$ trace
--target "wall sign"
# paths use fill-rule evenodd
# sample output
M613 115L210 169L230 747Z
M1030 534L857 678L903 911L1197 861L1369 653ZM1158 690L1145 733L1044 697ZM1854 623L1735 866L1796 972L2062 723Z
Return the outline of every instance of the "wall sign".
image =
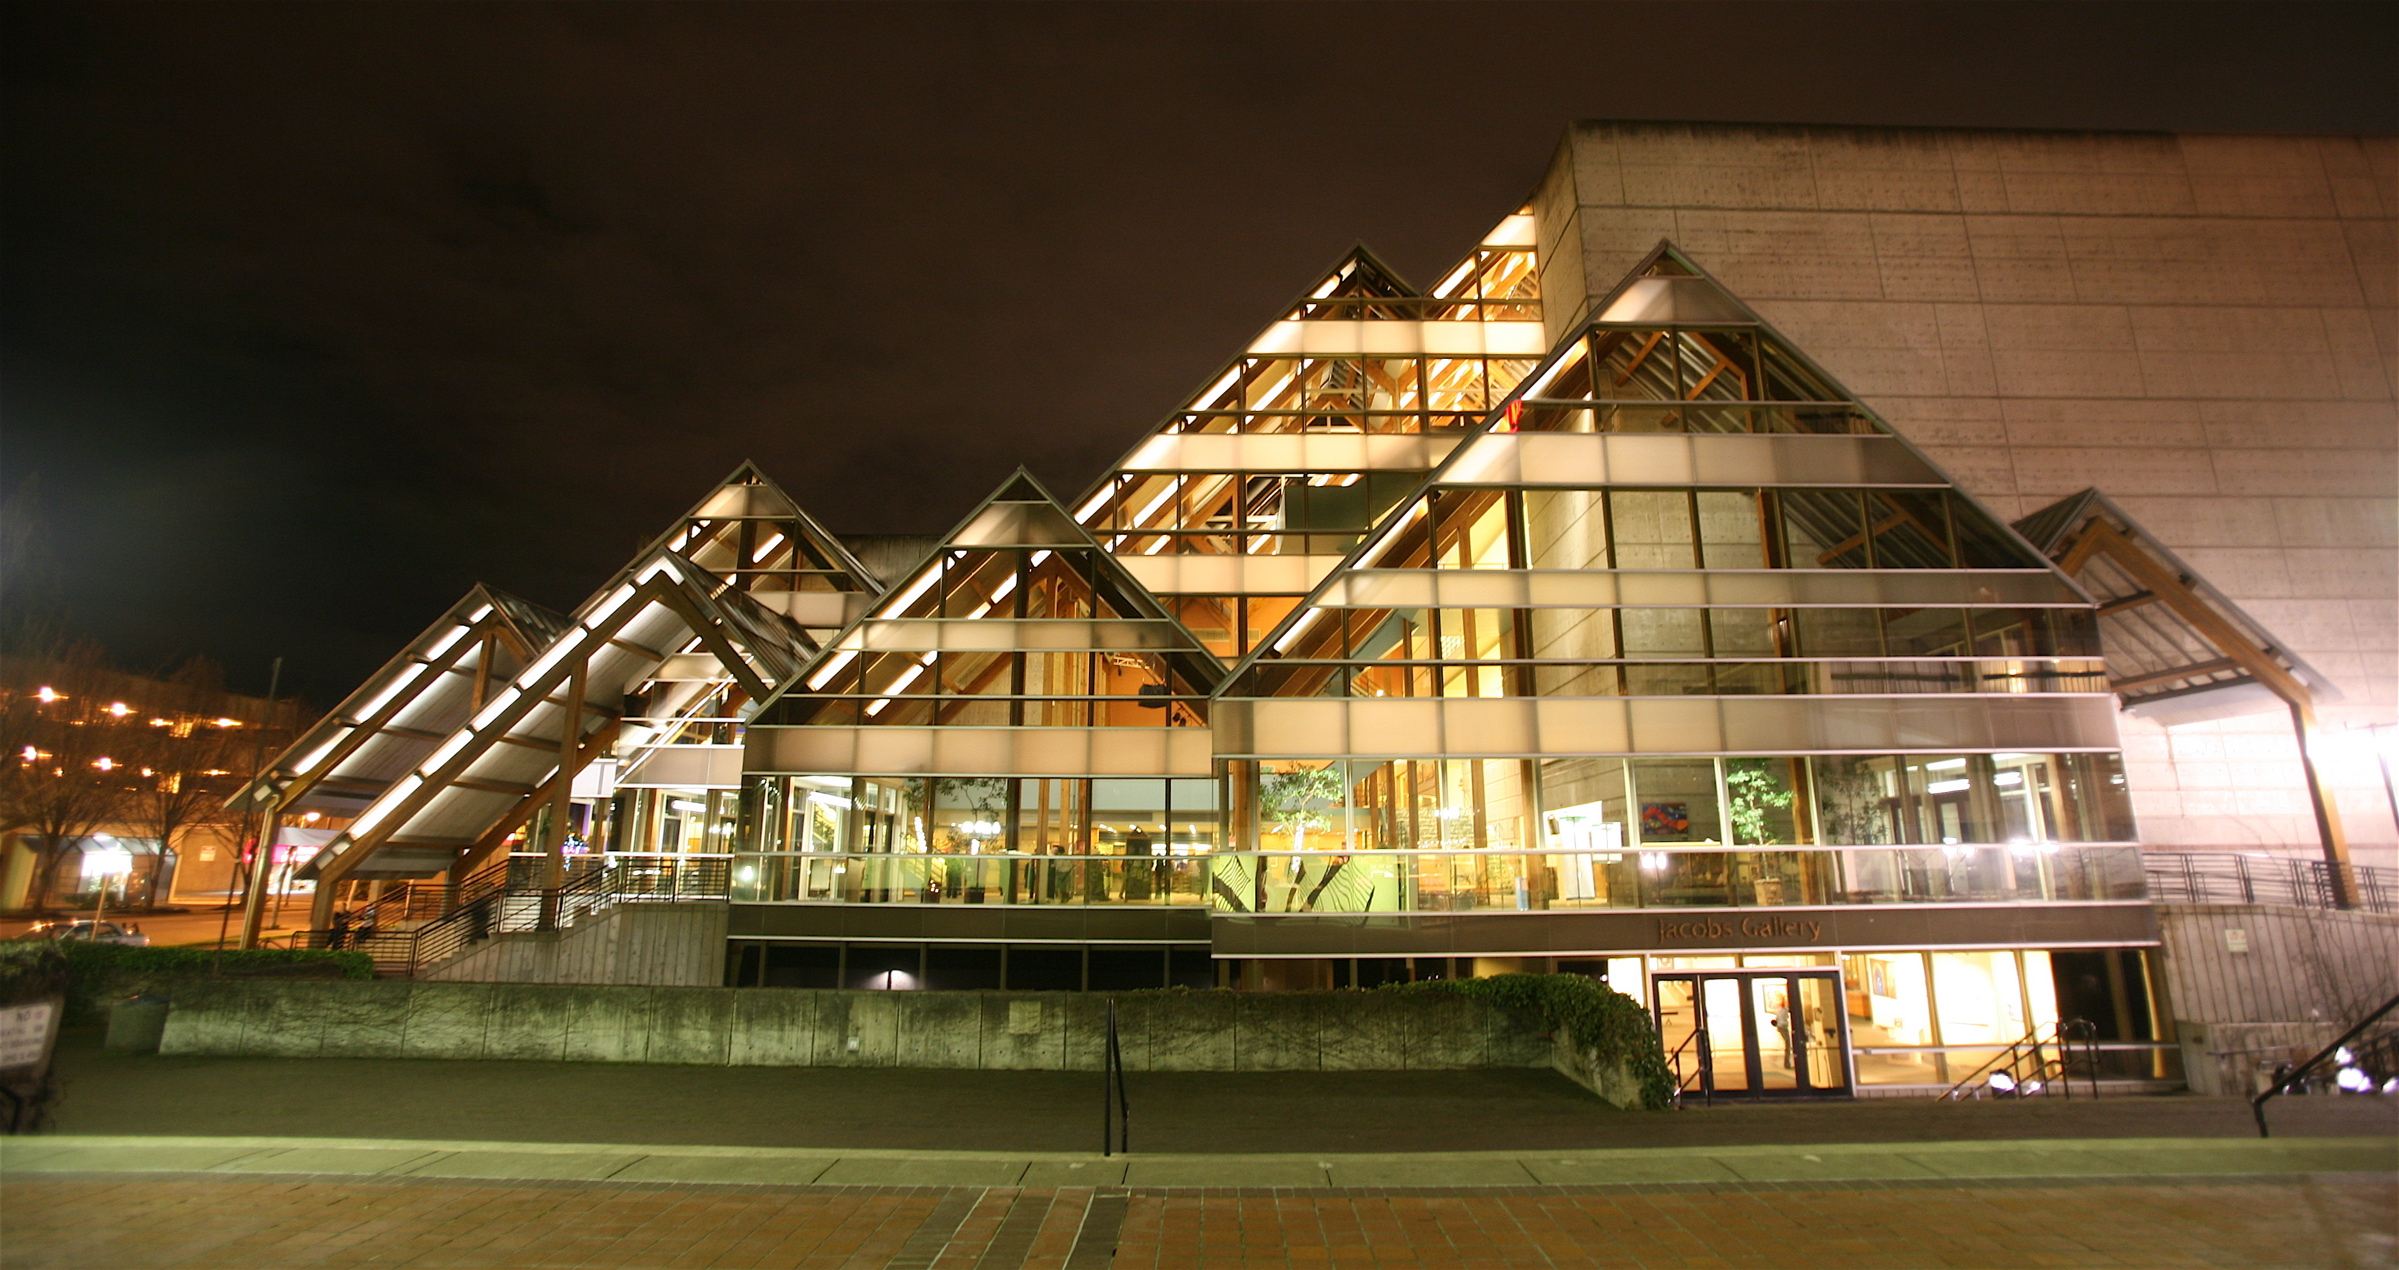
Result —
M1824 924L1822 920L1771 916L1745 916L1741 917L1713 917L1673 920L1660 919L1656 926L1656 940L1659 945L1682 944L1720 945L1732 940L1822 943Z
M59 1011L52 1002L44 1001L0 1008L0 1069L37 1066L43 1064L48 1055Z

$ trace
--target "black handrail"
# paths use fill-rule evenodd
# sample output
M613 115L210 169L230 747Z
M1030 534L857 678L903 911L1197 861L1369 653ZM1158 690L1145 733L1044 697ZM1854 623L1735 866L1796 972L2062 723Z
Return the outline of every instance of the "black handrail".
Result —
M553 888L506 885L504 865L482 870L466 881L475 887L451 912L414 928L385 930L373 927L295 933L293 946L342 947L368 952L379 970L411 977L458 955L495 934L566 929L585 916L626 901L722 900L727 898L730 866L724 858L643 857L646 863L588 868L571 876L563 885Z
M2281 904L2304 907L2339 908L2342 876L2352 885L2359 908L2375 912L2399 912L2399 870L2359 865L2336 866L2321 860L2227 852L2145 852L2142 856L2149 898L2156 902Z
M1118 1006L1115 998L1107 1000L1103 1090L1103 1158L1115 1153L1129 1154L1129 1099L1126 1093L1118 1023Z
M1686 1084L1681 1069L1682 1056L1705 1034L1703 1029L1695 1028L1686 1037L1668 1056L1674 1079L1674 1097L1677 1108L1680 1107ZM1712 1106L1712 1080L1708 1079L1709 1071L1707 1061L1703 1058L1697 1061L1693 1075L1702 1082L1703 1104Z
M2354 1040L2399 1007L2399 996L2395 996L2364 1018L2338 1039L2310 1059L2287 1072L2269 1088L2252 1099L2253 1113L2261 1139L2270 1136L2264 1110L2266 1102L2305 1080L2310 1071L2345 1048Z
M1963 1100L1976 1083L2004 1070L2012 1086L1999 1092L2007 1096L2026 1097L2028 1081L2039 1083L2038 1092L2071 1098L2071 1059L2076 1046L2083 1050L2090 1072L2091 1097L2099 1097L2097 1026L2088 1019L2073 1018L2046 1025L2037 1025L1965 1076L1942 1095L1942 1100ZM2051 1060L2046 1050L2054 1044L2058 1056ZM2020 1070L2027 1059L2031 1061L2031 1073ZM2048 1039L2043 1038L2044 1027L2049 1031Z
M2058 1080L2066 1097L2071 1099L2071 1083L2070 1060L2076 1048L2081 1049L2087 1068L2091 1098L2096 1101L2100 1095L2099 1084L2101 1064L2097 1024L2090 1019L2077 1017L2058 1023L2056 1037L2060 1052Z

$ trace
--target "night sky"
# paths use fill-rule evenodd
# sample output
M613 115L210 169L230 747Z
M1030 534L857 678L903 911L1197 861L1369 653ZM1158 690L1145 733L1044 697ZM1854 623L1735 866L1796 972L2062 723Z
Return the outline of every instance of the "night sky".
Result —
M289 658L285 684L326 706L477 580L567 609L743 457L754 458L837 531L940 531L1021 462L1070 497L1211 373L1340 251L1363 239L1421 285L1527 194L1571 118L2243 131L2392 131L2399 28L2392 5L1329 5L9 5L4 9L5 273L0 288L0 480L47 546L0 604L40 604L138 670L205 652L255 692L273 655Z

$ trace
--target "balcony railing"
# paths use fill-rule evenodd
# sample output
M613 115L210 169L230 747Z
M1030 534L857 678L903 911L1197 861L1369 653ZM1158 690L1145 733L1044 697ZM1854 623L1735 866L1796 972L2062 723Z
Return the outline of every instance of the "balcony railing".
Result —
M2143 857L2150 897L2158 902L2271 904L2323 908L2339 907L2334 866L2323 860L2228 853L2175 853L2151 852ZM2350 865L2361 909L2382 913L2399 912L2399 870Z
M730 892L736 902L1004 905L1212 905L1221 911L1260 914L1546 911L2017 902L2138 901L2144 897L2138 847L2037 844L1844 849L1527 852L1501 850L1239 853L1181 856L904 855L803 853L740 855L733 862Z
M1207 903L1208 856L883 855L810 853L741 855L733 863L731 890L734 902L793 902L988 905L1201 905Z
M2140 900L2143 896L2137 847L2032 845L2028 846L1943 846L1889 849L1567 852L1470 852L1248 853L1217 855L1214 891L1220 909L1261 914L1715 908Z

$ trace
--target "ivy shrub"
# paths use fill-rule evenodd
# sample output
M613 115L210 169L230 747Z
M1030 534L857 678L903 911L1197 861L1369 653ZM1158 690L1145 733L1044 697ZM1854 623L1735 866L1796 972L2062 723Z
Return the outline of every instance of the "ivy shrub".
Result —
M1509 1010L1538 1018L1549 1032L1561 1034L1593 1056L1601 1067L1621 1065L1640 1087L1643 1106L1654 1111L1671 1107L1675 1088L1661 1040L1642 1004L1583 975L1510 973L1484 978L1427 981L1390 987L1397 990L1443 992L1482 998Z
M277 949L217 950L198 947L159 946L145 947L81 941L61 941L52 946L64 957L69 985L68 1021L77 1023L102 1021L109 1005L125 997L170 989L175 982L211 977L221 971L225 977L258 977L298 973L362 980L374 978L373 962L367 953L354 950Z

